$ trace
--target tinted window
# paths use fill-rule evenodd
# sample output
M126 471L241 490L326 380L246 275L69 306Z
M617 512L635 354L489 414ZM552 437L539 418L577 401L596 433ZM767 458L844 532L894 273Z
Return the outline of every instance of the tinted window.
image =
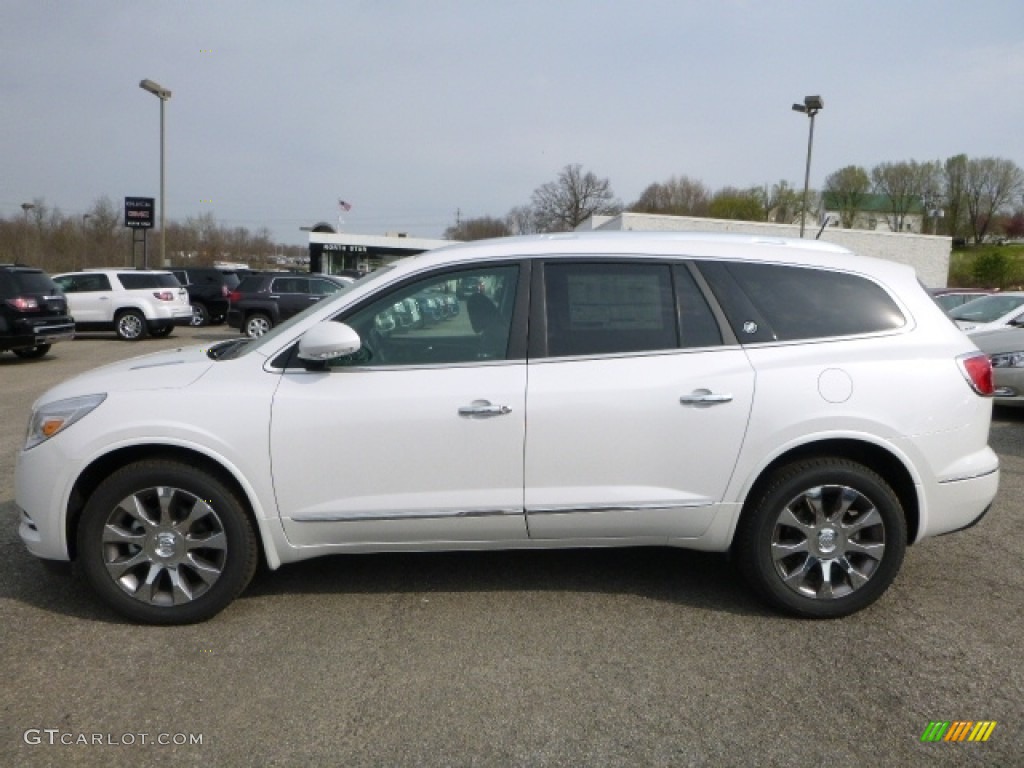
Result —
M309 293L309 282L307 278L293 277L281 277L273 280L271 290L275 292L286 293L300 293L304 294Z
M681 337L681 346L685 348L715 346L722 343L721 330L702 292L685 266L676 266L674 275L679 314Z
M339 284L329 280L319 279L309 279L309 290L312 294L319 295L326 295L338 292L343 287Z
M617 264L549 263L545 267L545 288L548 355L555 356L605 354L670 349L679 346L670 266L658 264Z
M106 274L97 273L80 274L63 276L54 280L65 293L71 293L101 291L109 291L111 288L109 279Z
M140 273L126 272L117 274L122 286L127 290L176 287L181 286L178 280L173 274L167 273Z
M37 294L48 294L55 292L55 286L49 276L41 272L22 272L16 271L11 274L15 286L15 290L19 292Z
M331 365L426 365L501 360L507 357L519 270L518 266L497 266L475 269L471 272L446 273L407 284L342 319L359 333L363 348L351 357L332 361ZM470 296L460 296L458 289L460 281L471 277L480 288Z
M905 324L905 318L888 294L876 283L856 275L819 269L765 264L719 262L701 264L701 269L725 308L737 337L742 341L793 340L842 336L885 331L901 327ZM743 293L741 297L734 296L737 288ZM733 283L724 277L723 272L728 274Z
M242 279L237 286L237 291L241 293L251 293L258 292L261 288L263 282L263 278L258 276L249 276Z

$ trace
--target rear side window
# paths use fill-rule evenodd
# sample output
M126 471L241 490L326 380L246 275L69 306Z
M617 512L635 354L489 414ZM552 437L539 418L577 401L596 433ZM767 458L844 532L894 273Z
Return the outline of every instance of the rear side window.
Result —
M845 336L887 331L905 326L905 318L888 293L874 282L858 275L819 269L768 264L712 262L702 262L700 268L725 309L734 331L741 342L762 341L784 341Z
M309 280L305 278L295 277L284 277L282 278L277 278L273 281L271 289L273 292L306 294L310 293L309 284Z
M256 276L250 276L242 279L237 285L236 290L241 293L253 293L259 291L263 282L263 278Z
M128 272L124 273L118 273L118 278L122 285L127 290L179 287L181 284L173 274L167 273L137 273Z
M545 291L549 356L567 356L651 351L677 348L679 342L670 266L662 264L627 264L549 263L545 266Z

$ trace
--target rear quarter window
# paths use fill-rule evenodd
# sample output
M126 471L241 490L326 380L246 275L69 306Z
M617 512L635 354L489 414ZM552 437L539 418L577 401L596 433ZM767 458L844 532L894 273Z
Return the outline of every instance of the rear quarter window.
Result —
M127 290L180 287L181 284L175 276L169 273L118 273L118 278L124 288Z
M727 314L734 331L741 341L784 341L856 335L888 331L905 326L905 317L887 292L876 283L859 275L822 269L771 264L704 262L700 267Z

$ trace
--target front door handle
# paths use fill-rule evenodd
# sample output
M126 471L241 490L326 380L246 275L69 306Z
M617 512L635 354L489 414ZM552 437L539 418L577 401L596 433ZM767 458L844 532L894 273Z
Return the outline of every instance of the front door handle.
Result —
M484 400L475 400L470 405L460 407L458 410L459 415L468 418L485 418L495 416L505 415L511 412L511 408L505 405L496 405Z
M698 389L691 393L680 397L680 403L684 405L690 405L698 407L708 407L714 405L731 402L734 397L730 394L715 394L706 389Z

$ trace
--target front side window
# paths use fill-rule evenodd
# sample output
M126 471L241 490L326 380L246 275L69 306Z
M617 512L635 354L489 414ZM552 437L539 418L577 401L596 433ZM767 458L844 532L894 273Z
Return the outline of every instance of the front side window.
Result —
M55 281L65 293L77 293L103 291L111 290L110 282L107 275L99 273L87 273L83 274L68 275L55 278Z
M676 348L679 344L671 268L663 264L549 263L545 266L545 293L548 355L553 356L591 355L663 350Z
M407 284L339 319L351 326L360 336L363 348L353 356L332 361L331 366L373 365L427 365L493 361L507 358L518 279L519 267L514 265L485 267L469 271L447 272ZM460 290L467 283L476 286L472 292Z

